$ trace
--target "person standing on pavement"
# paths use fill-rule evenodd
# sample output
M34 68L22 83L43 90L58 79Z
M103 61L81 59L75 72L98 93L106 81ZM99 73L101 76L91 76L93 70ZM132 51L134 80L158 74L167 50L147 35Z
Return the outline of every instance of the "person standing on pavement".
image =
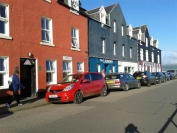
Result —
M106 74L105 75L105 71L104 68L101 72L104 78L105 78Z
M113 71L111 70L109 70L109 74L113 74Z
M24 90L25 87L20 83L18 75L19 75L19 71L17 69L14 73L12 80L12 86L13 90L12 88L13 93L13 97L11 97L11 98L6 104L7 107L10 108L10 105L13 101L15 97L16 103L17 101L17 106L21 106L22 104L20 101L19 92L17 91L21 90L22 87Z

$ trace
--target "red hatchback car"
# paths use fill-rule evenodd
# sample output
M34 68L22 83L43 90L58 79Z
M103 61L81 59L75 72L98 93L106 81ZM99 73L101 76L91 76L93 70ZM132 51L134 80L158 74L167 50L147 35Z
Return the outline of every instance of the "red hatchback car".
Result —
M83 98L99 94L102 96L106 96L107 94L107 89L106 84L104 78L101 73L89 72L86 72L82 73L72 74L67 76L63 79L56 85L49 86L45 96L47 102L56 103L63 102L67 102L72 101L77 104L81 103L83 100Z

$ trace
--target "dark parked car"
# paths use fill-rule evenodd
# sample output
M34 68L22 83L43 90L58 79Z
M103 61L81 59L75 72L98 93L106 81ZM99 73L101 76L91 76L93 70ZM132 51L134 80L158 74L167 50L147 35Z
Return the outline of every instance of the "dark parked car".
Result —
M173 73L172 76L173 74L173 78L177 78L177 71L175 70L167 70L167 72L169 72Z
M170 80L174 79L175 77L173 72L168 72L168 74L170 78Z
M156 77L156 82L160 84L163 82L164 83L166 81L165 76L162 72L156 72L154 73Z
M168 72L161 72L164 74L166 81L169 81L170 79L170 75L169 77Z
M131 75L127 73L116 73L107 75L106 76L105 78L108 89L123 89L124 91L128 91L130 87L131 88L141 88L141 86L140 81L136 79Z
M143 85L147 85L149 88L151 85L152 84L156 85L156 79L154 75L152 75L152 73L148 71L143 71L145 72L136 72L132 75L137 79L141 81L139 82Z

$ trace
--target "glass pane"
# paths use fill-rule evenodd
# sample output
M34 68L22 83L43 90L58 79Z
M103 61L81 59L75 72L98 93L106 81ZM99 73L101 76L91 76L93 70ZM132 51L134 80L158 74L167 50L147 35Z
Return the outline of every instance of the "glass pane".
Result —
M52 73L46 73L46 82L52 82Z
M4 63L4 59L0 59L0 71L5 71Z
M0 17L2 17L6 18L6 14L5 11L6 7L1 5L0 6Z
M68 69L67 62L63 62L63 70L67 70Z
M46 29L49 30L49 20L46 19Z
M76 43L76 41L73 37L72 40L72 45L74 46L78 45Z
M42 40L45 41L46 40L45 37L45 31L42 30Z
M3 80L3 74L0 74L0 86L3 86L3 82L4 78Z
M0 33L5 34L5 23L2 21L0 21Z
M50 39L49 36L49 32L45 32L46 36L46 41L48 41L49 43Z
M72 29L72 37L76 37L76 30L74 29Z
M52 61L46 61L46 69L47 71L51 71L54 70L53 63Z
M43 18L42 17L41 22L42 29L45 29L45 19Z

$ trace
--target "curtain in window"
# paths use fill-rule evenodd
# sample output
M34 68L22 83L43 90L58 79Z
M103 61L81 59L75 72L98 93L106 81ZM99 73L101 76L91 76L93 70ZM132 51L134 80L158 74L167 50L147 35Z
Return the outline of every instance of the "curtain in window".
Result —
M77 69L78 71L82 71L82 63L77 63Z
M47 72L54 71L53 61L46 61L46 70Z
M70 72L71 69L70 68L69 62L63 62L63 71L66 72Z
M77 30L73 28L72 29L72 46L76 47L77 45L77 32L76 34Z

